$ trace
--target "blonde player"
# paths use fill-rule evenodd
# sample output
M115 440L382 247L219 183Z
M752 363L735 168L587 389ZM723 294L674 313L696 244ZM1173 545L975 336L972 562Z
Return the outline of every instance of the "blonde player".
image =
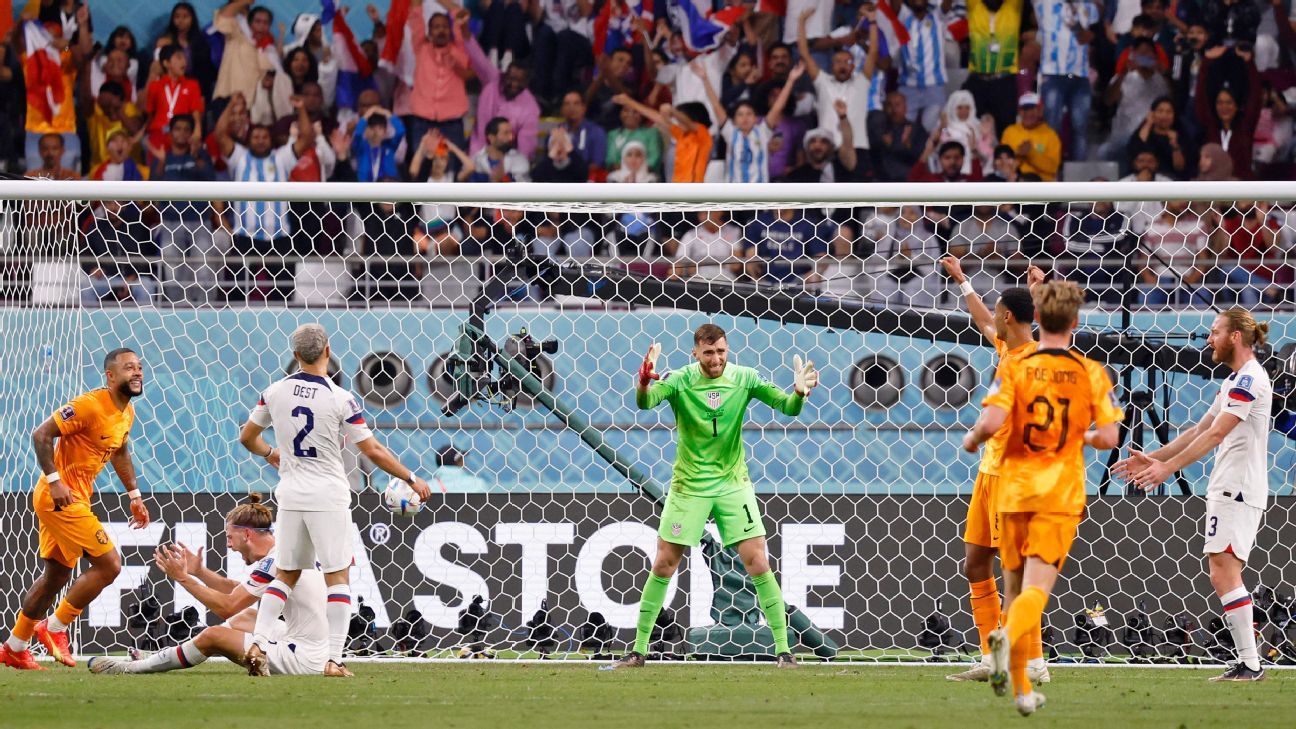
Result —
M994 575L994 558L999 546L999 522L995 506L1000 461L1008 432L1005 427L989 441L982 457L968 510L964 535L965 551L964 566L970 589L970 605L982 652L981 662L970 669L947 677L951 681L988 681L991 673L988 639L991 632L999 626L1001 618L1000 598ZM957 257L946 256L941 259L942 266L955 284L959 285L967 302L969 313L976 327L993 345L999 358L995 379L1000 379L1005 368L1037 350L1031 328L1036 314L1031 291L1045 280L1043 270L1030 266L1027 275L1029 289L1016 287L1004 290L992 313L985 305L962 270ZM1048 683L1051 679L1043 655L1042 641L1034 640L1029 653L1029 672L1032 683Z
M1231 372L1202 420L1162 448L1146 454L1131 449L1130 456L1118 462L1113 471L1147 490L1161 484L1171 475L1215 450L1215 462L1208 480L1204 537L1211 582L1220 601L1237 651L1238 662L1212 681L1260 681L1265 677L1256 646L1252 601L1242 576L1268 500L1267 447L1271 423L1272 386L1267 372L1255 357L1253 347L1266 343L1268 324L1256 321L1249 311L1236 308L1221 313L1213 322L1208 340L1214 362L1229 365Z
M1079 286L1063 280L1039 286L1034 297L1041 330L1037 352L1009 365L986 399L980 419L964 440L964 449L972 453L1006 426L1010 429L1001 461L998 504L1000 519L1000 557L1005 579L1006 626L990 633L992 675L990 681L997 694L1005 694L1010 673L1019 712L1028 716L1044 704L1044 695L1034 692L1026 670L1031 634L1039 631L1047 600L1068 553L1085 508L1084 445L1099 449L1115 448L1122 414L1115 400L1110 379L1100 365L1071 351L1071 337L1084 296Z
M120 557L90 505L95 480L106 464L111 463L130 498L131 528L144 528L151 520L139 490L127 443L135 415L131 400L143 393L143 367L137 354L128 348L111 350L104 359L105 387L83 394L59 408L33 432L33 444L42 474L33 492L33 506L39 526L39 553L45 569L25 596L8 640L0 648L0 663L23 670L44 670L33 658L28 647L33 636L44 645L53 659L67 666L74 666L66 629L108 584L115 580L121 569ZM91 566L75 580L51 617L44 617L83 556Z

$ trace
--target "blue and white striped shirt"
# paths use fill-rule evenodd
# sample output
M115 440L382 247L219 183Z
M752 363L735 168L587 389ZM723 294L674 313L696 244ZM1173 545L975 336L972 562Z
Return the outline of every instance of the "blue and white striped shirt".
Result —
M944 33L946 24L942 15L937 9L931 7L921 20L905 4L897 17L909 33L910 41L900 49L899 85L915 88L941 87L948 81L944 56Z
M768 146L773 134L762 118L746 135L729 119L720 132L727 145L727 152L725 162L725 183L762 183L769 182L769 161Z
M1098 9L1092 2L1064 0L1035 0L1034 9L1038 20L1041 45L1040 75L1066 76L1071 75L1087 78L1089 74L1089 44L1080 44L1071 28L1072 24L1084 27L1092 26L1098 19Z
M287 202L257 201L231 202L233 217L232 231L234 235L246 236L256 240L267 241L291 235L292 229ZM239 182L286 182L298 159L290 143L275 149L265 157L257 158L244 146L236 143L235 148L228 160L232 180Z
M868 92L867 103L867 111L882 111L885 98L887 93L886 82L886 71L878 68L874 75ZM855 63L855 68L861 72L865 65L867 54L866 49L858 44L852 44L849 48Z

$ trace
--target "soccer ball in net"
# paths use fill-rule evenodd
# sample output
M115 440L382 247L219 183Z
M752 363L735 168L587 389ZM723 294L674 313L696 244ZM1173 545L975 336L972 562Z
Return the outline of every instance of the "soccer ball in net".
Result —
M421 510L423 503L419 497L408 483L394 478L383 492L383 502L392 513L400 516L411 517Z

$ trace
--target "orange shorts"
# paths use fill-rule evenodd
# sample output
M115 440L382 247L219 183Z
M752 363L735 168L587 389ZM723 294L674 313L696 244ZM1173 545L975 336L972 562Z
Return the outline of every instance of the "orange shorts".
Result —
M1000 543L1000 530L999 517L996 507L997 489L999 480L998 476L978 472L968 510L963 542L996 549Z
M39 554L42 559L51 559L74 569L82 557L99 557L115 548L99 520L86 502L79 501L56 511L46 489L38 489L34 495L33 503L39 526Z
M1054 513L1015 512L1001 514L1000 558L1003 571L1016 571L1022 569L1026 557L1035 557L1061 570L1076 535L1082 516Z

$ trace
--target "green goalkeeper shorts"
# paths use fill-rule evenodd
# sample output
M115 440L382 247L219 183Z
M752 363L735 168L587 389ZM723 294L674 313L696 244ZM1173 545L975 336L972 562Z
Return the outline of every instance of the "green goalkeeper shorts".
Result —
M749 487L719 496L697 496L687 495L675 490L669 492L663 509L658 533L660 538L668 542L685 546L697 546L703 536L708 519L714 517L723 546L728 547L750 538L766 536L766 532L754 490Z

